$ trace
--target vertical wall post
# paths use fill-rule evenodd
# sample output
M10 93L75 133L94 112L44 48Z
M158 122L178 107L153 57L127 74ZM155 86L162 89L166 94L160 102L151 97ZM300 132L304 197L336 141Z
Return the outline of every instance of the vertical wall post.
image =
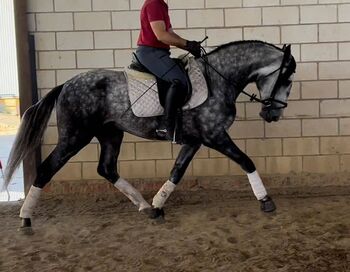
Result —
M33 81L33 74L36 70L32 71L31 62L30 46L29 42L27 17L26 13L27 7L27 1L19 0L14 0L14 8L17 52L19 90L20 104L20 115L22 116L27 109L36 102L37 96L33 95L34 92L37 92L35 83ZM27 157L23 162L23 170L25 193L27 193L36 175L37 161L37 155L35 153Z

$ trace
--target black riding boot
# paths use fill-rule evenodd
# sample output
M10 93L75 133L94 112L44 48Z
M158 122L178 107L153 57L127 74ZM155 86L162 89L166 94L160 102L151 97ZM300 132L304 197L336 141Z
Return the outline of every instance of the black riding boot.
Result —
M165 116L166 120L163 127L158 128L156 132L160 137L164 138L164 137L169 140L173 140L174 136L175 125L178 106L178 98L182 95L178 92L181 92L181 85L175 82L171 85L171 86L167 92L165 100L164 109Z

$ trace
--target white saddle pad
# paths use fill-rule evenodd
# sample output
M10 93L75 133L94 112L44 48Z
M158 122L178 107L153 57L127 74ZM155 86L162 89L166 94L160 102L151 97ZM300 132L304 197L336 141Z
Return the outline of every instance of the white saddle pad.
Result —
M128 83L128 88L129 96L132 107L131 107L134 114L139 117L149 117L164 115L164 110L159 101L158 88L157 89L156 79L153 75L136 71L125 67L125 73ZM183 110L188 110L197 107L206 101L208 97L208 88L204 77L197 63L193 58L189 58L187 64L189 77L192 85L192 96L188 102L183 106Z

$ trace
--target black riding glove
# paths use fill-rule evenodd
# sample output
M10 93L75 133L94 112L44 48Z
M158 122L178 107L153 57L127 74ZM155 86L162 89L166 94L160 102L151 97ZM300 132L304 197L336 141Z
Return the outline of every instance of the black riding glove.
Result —
M197 58L201 57L201 43L196 41L189 41L187 40L185 48L185 50L189 51L193 56Z

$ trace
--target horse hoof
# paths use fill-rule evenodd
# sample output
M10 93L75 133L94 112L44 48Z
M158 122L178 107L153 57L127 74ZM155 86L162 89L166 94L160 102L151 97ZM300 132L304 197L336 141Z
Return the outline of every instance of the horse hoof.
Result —
M34 234L34 232L32 228L33 227L20 227L19 229L18 227L18 232L22 233L21 234L29 236Z
M261 205L261 209L263 212L270 213L275 211L276 209L276 207L272 199L270 198L272 197L267 196L265 197L264 198L260 200Z
M29 218L21 218L21 225L19 229L17 230L20 232L25 235L33 235L34 233L31 226L31 219Z
M150 210L149 218L152 219L164 219L165 215L164 210L163 208L159 209L161 208L154 208Z
M140 212L148 217L152 217L151 216L153 213L152 209L153 210L151 207L150 207L140 210Z

